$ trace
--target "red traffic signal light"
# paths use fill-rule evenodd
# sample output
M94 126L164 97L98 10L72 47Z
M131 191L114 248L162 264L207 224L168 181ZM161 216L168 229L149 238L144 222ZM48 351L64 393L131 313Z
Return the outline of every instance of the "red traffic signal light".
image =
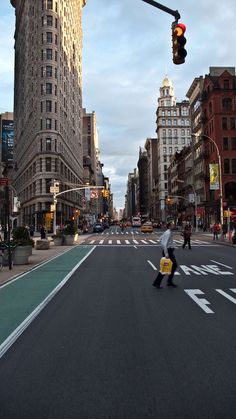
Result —
M187 54L187 52L184 47L186 43L186 39L184 35L185 31L186 31L186 27L184 24L180 23L173 23L172 26L172 40L173 56L173 60L174 64L182 64L185 62L185 58Z

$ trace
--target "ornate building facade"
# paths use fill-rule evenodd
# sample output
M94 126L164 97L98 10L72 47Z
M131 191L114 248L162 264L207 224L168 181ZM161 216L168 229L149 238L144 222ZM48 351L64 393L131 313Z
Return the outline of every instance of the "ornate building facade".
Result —
M60 187L62 191L78 186L83 183L83 159L82 126L83 113L82 106L82 25L81 21L82 7L86 4L86 0L43 0L35 2L34 0L10 0L15 10L16 21L15 36L15 79L14 102L15 126L14 157L15 168L14 177L14 185L21 203L21 223L37 226L45 222L50 226L52 195L49 190L55 180L59 181ZM57 223L64 222L73 214L74 208L82 209L82 195L77 192L69 192L58 197L57 210Z

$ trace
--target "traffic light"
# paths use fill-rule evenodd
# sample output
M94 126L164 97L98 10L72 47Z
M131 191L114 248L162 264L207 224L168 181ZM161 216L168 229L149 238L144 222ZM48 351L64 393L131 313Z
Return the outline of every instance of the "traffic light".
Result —
M166 197L166 201L165 199L166 203L166 205L172 205L173 203L173 198L169 197Z
M172 38L173 58L173 63L179 65L177 64L182 64L185 62L185 58L187 54L187 52L185 48L184 47L186 43L186 39L184 35L185 31L186 31L186 27L184 24L180 23L173 23L172 26Z

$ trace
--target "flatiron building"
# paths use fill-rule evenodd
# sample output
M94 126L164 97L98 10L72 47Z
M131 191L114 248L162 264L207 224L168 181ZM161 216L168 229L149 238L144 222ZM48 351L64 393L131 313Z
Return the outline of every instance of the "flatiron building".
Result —
M38 226L42 223L50 224L51 205L53 200L50 189L55 180L59 181L61 192L70 189L83 183L83 151L82 128L83 111L82 106L82 9L87 0L10 0L15 10L16 23L15 30L15 74L14 97L15 130L14 147L14 177L13 184L21 204L20 223ZM57 223L66 222L73 214L74 208L82 208L82 195L77 192L69 192L58 197L57 210Z

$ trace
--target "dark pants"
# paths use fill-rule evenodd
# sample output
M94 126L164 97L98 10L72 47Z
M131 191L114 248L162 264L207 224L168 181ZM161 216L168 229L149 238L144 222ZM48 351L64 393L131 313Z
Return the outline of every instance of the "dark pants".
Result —
M183 250L187 244L188 246L188 248L191 249L191 246L190 237L184 237L184 242L182 248L183 246Z
M177 269L177 262L174 253L174 248L168 248L168 251L169 257L172 262L172 268L171 273L172 274L168 275L168 279L167 281L168 283L172 283L173 278L175 270ZM155 278L154 284L159 286L160 285L162 280L165 275L160 272L159 272L156 279ZM164 251L162 253L163 256L165 256Z
M213 240L218 240L218 232L213 232Z

